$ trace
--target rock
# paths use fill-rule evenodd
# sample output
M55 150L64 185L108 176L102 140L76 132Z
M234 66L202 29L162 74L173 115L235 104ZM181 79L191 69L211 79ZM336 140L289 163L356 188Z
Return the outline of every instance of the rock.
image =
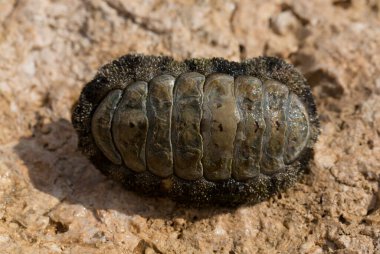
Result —
M135 1L103 0L85 1L12 0L0 2L0 249L5 253L204 253L215 251L221 253L375 253L380 251L379 233L380 123L379 105L380 85L380 7L377 1L307 1L291 0L249 1L171 1L153 0ZM309 79L321 118L322 133L318 142L310 171L301 182L279 196L255 205L232 209L216 207L198 209L182 206L163 198L157 199L140 196L125 190L99 173L77 149L77 138L70 122L71 109L84 84L92 78L98 67L121 55L134 52L152 54L168 54L180 60L187 57L218 56L234 61L261 55L277 55L294 64Z
M276 33L280 35L285 35L288 33L293 33L297 31L300 28L301 24L290 10L286 10L273 17L271 20L271 24L274 31Z

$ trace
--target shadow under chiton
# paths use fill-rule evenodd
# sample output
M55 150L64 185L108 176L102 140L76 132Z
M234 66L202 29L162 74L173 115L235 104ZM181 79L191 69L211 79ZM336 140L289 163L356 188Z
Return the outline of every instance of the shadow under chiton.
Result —
M277 58L263 57L251 59L240 63L227 61L221 58L205 59L189 59L181 62L162 56L126 55L101 68L93 80L85 86L73 113L72 122L79 135L79 147L103 173L123 183L126 188L150 195L166 195L178 201L196 204L211 204L234 205L247 202L256 203L292 185L307 167L319 132L318 117L310 89L304 77L290 65Z

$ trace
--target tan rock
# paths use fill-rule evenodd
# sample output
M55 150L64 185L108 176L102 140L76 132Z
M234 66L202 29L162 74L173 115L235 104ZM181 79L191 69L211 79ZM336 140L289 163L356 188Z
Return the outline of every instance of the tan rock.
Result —
M0 2L0 247L2 253L212 253L374 253L380 251L379 232L380 131L380 4L377 0L363 1L301 1L297 0L241 1L149 0L139 1L105 0L85 1L12 0ZM291 189L269 200L256 205L234 209L216 208L198 209L181 206L169 200L144 197L126 191L119 185L106 179L76 150L77 137L70 123L71 108L85 82L92 78L98 67L120 55L133 52L152 54L167 54L179 59L190 57L223 57L233 61L260 55L274 55L284 57L306 75L313 89L321 119L322 134L315 149L315 158L309 174Z

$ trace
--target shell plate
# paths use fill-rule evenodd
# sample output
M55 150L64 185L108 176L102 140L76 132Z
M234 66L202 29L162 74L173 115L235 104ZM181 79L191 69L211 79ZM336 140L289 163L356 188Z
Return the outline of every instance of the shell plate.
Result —
M319 124L315 106L310 89L302 75L292 66L277 58L263 57L251 59L240 63L227 61L219 58L209 59L190 59L180 62L169 57L157 56L127 55L102 67L94 79L85 86L73 113L72 122L79 135L79 147L103 173L123 183L127 189L151 195L166 195L178 201L201 205L206 204L234 205L248 202L256 203L292 185L306 168L313 154L312 149L319 133Z

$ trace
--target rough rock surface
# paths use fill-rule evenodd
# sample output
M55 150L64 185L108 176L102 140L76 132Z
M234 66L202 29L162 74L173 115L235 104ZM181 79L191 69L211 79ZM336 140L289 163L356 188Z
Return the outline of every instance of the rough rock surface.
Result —
M380 0L339 0L303 1L295 0L249 1L146 0L142 1L94 0L73 1L31 0L9 0L0 2L0 253L276 253L380 253ZM230 209L212 207L199 209L185 207L168 200L143 197L124 190L120 185L104 178L76 148L77 137L69 121L72 106L84 83L92 78L98 67L119 56L131 52L170 55L176 58L221 56L233 61L260 55L277 55L296 65L309 78L320 114L322 130L310 172L294 187L274 198L256 205Z

